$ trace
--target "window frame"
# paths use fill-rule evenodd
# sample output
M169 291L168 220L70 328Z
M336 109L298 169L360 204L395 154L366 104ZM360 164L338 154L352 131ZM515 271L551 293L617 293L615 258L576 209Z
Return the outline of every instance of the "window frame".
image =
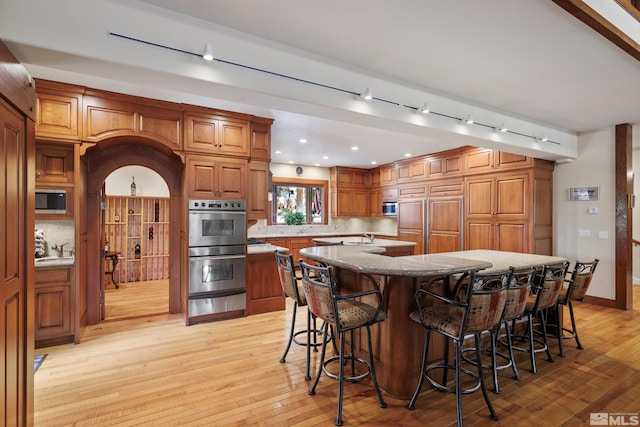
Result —
M329 217L328 202L328 180L320 180L296 178L277 177L273 177L270 190L273 196L270 202L267 225L287 225L285 224L277 223L276 217L277 211L275 203L276 201L276 186L305 187L307 192L306 202L306 208L307 212L305 225L327 225ZM322 188L322 204L324 213L322 215L322 222L309 222L311 218L310 212L311 196L311 187L318 187Z

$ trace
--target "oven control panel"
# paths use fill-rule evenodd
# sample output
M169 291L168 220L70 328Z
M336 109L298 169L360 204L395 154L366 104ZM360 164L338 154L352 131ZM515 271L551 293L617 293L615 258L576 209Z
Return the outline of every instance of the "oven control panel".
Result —
M246 211L246 202L243 200L189 200L189 210L202 211Z

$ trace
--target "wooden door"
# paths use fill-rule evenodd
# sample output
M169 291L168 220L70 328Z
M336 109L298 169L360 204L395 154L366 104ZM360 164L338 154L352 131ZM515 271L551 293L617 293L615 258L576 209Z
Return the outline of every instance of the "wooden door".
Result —
M403 200L398 203L398 239L416 242L415 254L420 254L424 253L424 205L425 201L422 199L414 200Z
M13 426L26 426L29 412L32 408L28 397L32 392L33 370L33 326L29 327L33 321L29 316L33 317L33 303L28 303L25 259L26 247L25 225L26 217L26 153L27 149L25 119L0 98L0 126L2 130L0 165L0 261L0 277L2 281L0 288L2 303L0 307L0 334L3 350L0 354L4 367L0 374L3 380L2 399L4 403L2 418L4 425Z
M234 199L245 200L247 195L247 178L248 162L244 160L226 159L226 160L218 162L218 195L224 199Z
M427 202L427 247L426 253L432 253L449 252L463 250L463 197L443 197L441 198L430 198Z

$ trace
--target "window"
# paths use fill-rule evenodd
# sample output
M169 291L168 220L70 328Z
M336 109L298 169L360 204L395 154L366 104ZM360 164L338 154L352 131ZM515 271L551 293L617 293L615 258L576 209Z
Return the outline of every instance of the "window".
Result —
M303 220L303 224L327 224L327 204L326 200L327 188L327 181L278 178L273 178L273 186L272 188L273 196L271 220L271 224L276 225L283 225L287 223L285 217L289 213L298 212L302 214Z

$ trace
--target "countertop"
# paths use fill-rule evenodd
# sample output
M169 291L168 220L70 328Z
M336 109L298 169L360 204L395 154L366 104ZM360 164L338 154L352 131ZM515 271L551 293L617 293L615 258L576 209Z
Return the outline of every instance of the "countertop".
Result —
M46 267L57 266L74 265L75 257L64 257L50 256L52 257L36 258L35 261L35 267Z
M346 237L327 237L313 238L313 241L320 243L338 243L343 242L344 245L369 246L394 247L415 246L415 242L392 240L374 237L374 241L371 242L366 238L362 236L350 236Z
M396 237L395 235L383 233L369 232L370 231L362 232L314 232L312 229L304 233L297 232L283 233L253 234L249 237L261 239L271 238L286 237L311 237L311 238L319 236L325 237L336 236L352 236L356 237L363 236L364 233L370 234L374 234L375 236L388 237Z
M441 274L450 274L467 271L471 269L484 269L492 267L492 262L470 257L458 256L454 257L443 254L427 254L397 257L379 256L385 252L384 247L373 245L338 245L336 246L322 246L306 248L300 250L301 255L313 260L344 268L366 273L399 276L426 277Z
M287 252L289 248L286 248L270 244L251 244L247 246L247 255L257 254L270 253L274 253L275 251L282 252Z

